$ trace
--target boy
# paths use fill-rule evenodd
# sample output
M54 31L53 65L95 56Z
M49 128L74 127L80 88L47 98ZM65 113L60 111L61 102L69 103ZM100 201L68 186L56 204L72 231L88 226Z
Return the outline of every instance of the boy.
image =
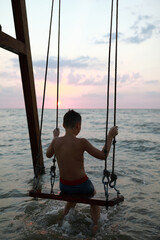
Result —
M105 145L101 151L88 142L85 138L76 138L81 129L81 115L73 110L69 110L64 116L63 121L63 126L66 132L63 137L59 137L59 129L55 129L53 132L54 137L47 150L46 155L49 159L55 154L56 156L60 174L60 189L62 193L75 194L94 195L95 191L94 187L92 183L85 173L84 164L84 158L83 156L85 151L94 157L100 159L105 160L105 152L104 154ZM100 217L100 210L99 206L91 205L91 216L94 224L93 228L93 232L97 231L98 225L98 221ZM109 153L113 138L118 134L118 127L112 127L108 133L107 142L107 153ZM68 213L70 209L75 207L76 203L67 202L61 217L61 221L63 220L64 216Z

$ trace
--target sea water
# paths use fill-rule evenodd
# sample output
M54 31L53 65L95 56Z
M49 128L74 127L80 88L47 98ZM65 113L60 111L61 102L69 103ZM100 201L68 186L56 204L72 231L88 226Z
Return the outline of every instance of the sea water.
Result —
M20 240L42 240L57 239L72 240L76 239L121 240L156 240L160 239L160 188L159 184L160 178L160 110L117 110L117 124L119 127L119 133L116 144L115 171L118 177L117 186L124 198L124 202L107 210L105 207L101 207L101 216L99 224L99 229L96 235L92 238L92 222L90 218L90 209L89 205L77 204L76 208L65 217L62 227L58 227L57 220L61 213L64 206L64 202L42 199L34 199L28 196L28 192L33 188L33 173L31 153L25 110L23 109L1 109L0 112L0 239L7 240L11 239ZM82 130L78 137L85 137L97 148L102 149L105 137L106 115L106 111L102 109L94 110L83 109L78 111L82 114ZM48 146L52 138L52 132L55 127L55 110L45 110L43 123L42 138L43 151L45 167L45 172L40 181L40 185L44 191L50 191L50 167L52 164L52 160L46 158L45 153ZM85 166L87 174L94 184L97 192L97 197L104 198L104 191L102 180L104 165L104 161L96 159L85 153ZM59 125L62 136L63 134L62 119L66 110L59 110ZM112 167L112 148L106 165L110 171ZM113 110L110 110L109 117L109 127L113 126ZM58 168L57 171L57 176L54 188L56 192L59 190L58 177ZM117 196L114 191L109 189L109 194Z

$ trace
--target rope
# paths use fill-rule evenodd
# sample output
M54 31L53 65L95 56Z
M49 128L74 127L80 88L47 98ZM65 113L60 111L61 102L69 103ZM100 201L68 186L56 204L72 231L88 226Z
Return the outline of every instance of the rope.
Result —
M49 31L48 44L46 60L45 72L44 85L43 94L42 107L41 116L40 127L39 140L38 151L37 158L37 162L35 170L35 178L34 182L37 182L35 188L39 187L38 186L39 178L39 174L41 171L42 166L41 168L39 161L40 153L41 138L42 132L43 121L44 109L45 98L46 88L47 77L48 69L49 52L50 48L51 31L53 15L53 12L54 0L52 0L51 10L50 21Z
M116 9L116 36L115 51L115 81L114 96L114 126L116 126L116 110L117 106L116 108L117 100L117 57L118 53L117 55L118 51L118 0L117 0ZM115 158L115 148L116 140L114 137L113 144L113 157L112 170L112 174L114 174Z
M107 169L107 143L108 137L107 139L108 129L109 112L109 98L110 82L110 69L111 53L111 48L112 34L112 30L113 14L113 0L112 0L111 7L111 13L110 26L110 30L109 45L108 62L108 76L107 93L107 104L106 121L106 127L105 144L106 148L105 153L105 166L103 174L102 182L104 185L105 194L106 198L106 201L108 201L108 196L109 198L108 192L108 188L110 173Z
M117 100L117 63L118 47L118 0L117 0L116 7L116 36L115 53L115 81L114 98L114 126L116 126L116 112L117 106L116 108ZM111 188L114 188L117 193L117 197L119 197L120 191L115 187L116 185L117 176L114 172L115 164L115 150L116 140L114 136L113 145L113 153L112 168L111 179L109 184Z
M114 172L115 162L115 148L116 140L114 136L113 143L113 156L112 167L112 171L111 175L110 173L107 169L107 149L105 152L105 167L104 169L102 181L104 185L105 194L106 198L106 201L108 201L108 195L109 197L108 190L108 185L112 188L114 188L117 192L117 197L118 197L120 192L115 188L116 184L117 177ZM106 150L107 148L107 139L108 129L109 109L109 100L110 74L110 66L111 52L112 32L113 12L113 1L115 0L112 0L111 6L111 10L110 29L109 45L108 62L108 76L107 95L107 104L106 123L106 136L105 140ZM115 54L115 77L114 96L114 126L116 126L116 111L117 105L116 107L117 101L117 66L118 46L118 0L116 2L116 35Z
M48 44L47 53L46 60L45 75L44 85L43 94L42 108L41 117L41 123L40 132L40 136L41 138L42 128L43 121L44 109L45 98L46 90L46 85L47 79L48 69L49 53L50 47L51 31L52 24L53 12L54 0L52 0L51 12L50 23L49 31Z
M51 12L50 23L49 31L48 44L46 61L45 76L44 84L43 97L42 105L41 120L40 128L39 143L39 147L37 161L37 163L35 175L36 182L34 179L35 185L35 189L39 188L38 187L39 181L39 164L40 146L42 130L43 121L44 109L45 97L46 91L46 87L48 68L49 52L50 48L51 30L52 25L53 13L54 0L52 0ZM61 4L61 0L59 0L59 11L58 30L58 48L57 67L57 94L56 113L56 128L58 128L58 111L59 93L59 71L60 53L60 20ZM51 166L50 173L51 179L50 177L51 183L51 193L53 193L53 188L55 180L56 174L55 169L56 171L55 161L56 163L56 158L54 155L53 162L53 166Z
M50 23L49 31L48 44L46 61L45 76L43 94L42 108L41 117L40 131L39 140L39 147L37 159L37 164L35 172L35 180L34 178L35 185L35 189L39 188L38 187L39 181L39 169L40 165L39 162L40 148L42 129L43 122L44 108L45 98L46 90L47 76L48 70L49 52L50 48L51 30L52 25L53 13L54 0L52 0L51 12ZM57 67L57 95L56 114L56 128L58 128L58 111L59 93L59 70L60 52L60 20L61 4L61 0L59 0L59 13L58 32L58 48ZM55 180L56 174L55 169L56 171L55 161L56 163L56 158L54 155L53 162L53 167L52 165L50 171L51 189L51 193L53 193L53 188Z
M114 97L114 126L116 126L116 111L117 95L117 64L118 42L118 0L117 0L116 7L116 35L115 52L115 80ZM116 140L114 136L113 143L113 155L112 166L112 170L110 184L109 184L111 188L114 188L117 192L119 195L119 191L115 188L116 184L117 177L115 173L114 174L115 162L115 150Z
M111 59L111 48L112 34L112 30L113 14L113 1L115 0L112 0L111 9L111 13L110 26L110 30L109 45L108 61L108 77L107 92L107 105L106 120L106 133L105 138L106 150L107 148L107 141L108 127L109 111L109 99L110 83L110 67L111 63L110 65ZM106 151L105 166L105 170L107 170L107 153Z
M57 94L56 111L56 128L58 128L58 119L59 105L58 107L59 99L59 67L60 63L59 65L60 59L60 31L61 15L61 0L59 0L59 8L58 25L58 48L57 65ZM53 164L50 169L50 174L51 190L51 194L53 193L53 189L56 176L56 155L54 155L53 162Z
M59 102L59 67L60 63L59 65L60 59L60 31L61 15L61 0L59 0L59 10L58 25L58 50L57 65L57 95L56 110L56 128L58 128L58 118L59 104L58 106Z

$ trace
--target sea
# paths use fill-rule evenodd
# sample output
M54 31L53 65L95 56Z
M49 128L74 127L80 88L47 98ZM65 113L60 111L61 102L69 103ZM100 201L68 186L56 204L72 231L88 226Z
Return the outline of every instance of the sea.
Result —
M124 197L124 202L110 208L101 207L101 215L99 223L99 229L94 237L92 234L92 222L90 216L90 206L83 204L77 204L76 208L67 215L64 220L62 226L58 226L58 219L63 209L65 202L45 199L35 199L29 196L29 191L33 188L34 182L34 177L31 153L25 109L0 109L0 239L5 240L70 240L88 239L105 240L160 240L160 109L117 109L116 122L119 128L119 133L116 139L115 164L115 172L118 176L116 187ZM102 149L105 139L106 117L106 109L79 109L77 110L82 116L82 127L79 137L83 137L87 139L97 148ZM44 192L50 192L51 187L50 180L50 168L52 164L52 159L48 159L45 155L46 150L52 139L53 129L55 128L56 110L45 109L44 113L42 133L42 142L45 172L41 177L39 184ZM104 187L102 181L104 166L104 160L98 160L85 153L85 165L86 173L92 181L97 191L97 198L105 199ZM59 109L59 127L62 136L65 132L62 126L63 115L68 110ZM57 166L56 173L56 179L54 187L55 192L59 192L59 175ZM112 147L107 162L107 169L111 172L112 166ZM109 110L109 128L113 126L113 110ZM116 197L116 193L114 189L109 189L109 193L111 197ZM39 110L39 116L41 116L41 110Z

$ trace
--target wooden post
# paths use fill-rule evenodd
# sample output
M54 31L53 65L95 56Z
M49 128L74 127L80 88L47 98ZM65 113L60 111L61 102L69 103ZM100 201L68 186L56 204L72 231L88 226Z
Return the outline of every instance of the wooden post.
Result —
M29 37L27 17L26 10L25 0L11 0L12 4L13 14L15 26L16 35L16 39L15 39L4 33L0 31L0 46L10 51L18 54L22 80L23 89L25 104L27 119L30 139L31 149L33 162L34 172L36 171L37 160L37 156L39 155L38 162L40 166L40 169L44 169L44 166L42 152L41 141L39 137L39 126L38 117L37 106L34 81L33 70L31 54Z

